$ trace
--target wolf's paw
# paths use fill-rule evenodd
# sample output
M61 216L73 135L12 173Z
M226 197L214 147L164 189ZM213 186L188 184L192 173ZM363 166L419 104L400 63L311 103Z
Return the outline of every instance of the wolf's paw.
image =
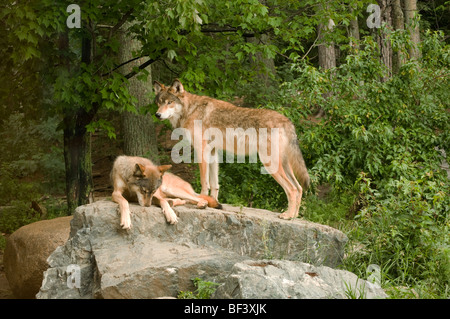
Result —
M178 221L177 214L176 216L175 212L171 209L166 212L164 212L167 222L172 225L176 224Z
M197 207L203 209L207 207L208 206L208 202L206 200L200 199L197 204Z
M131 227L131 221L130 212L125 212L121 214L121 220L120 225L122 228L123 229L130 229Z
M281 214L278 217L281 219L289 220L294 218L294 217L290 215L292 214L289 214L286 212Z

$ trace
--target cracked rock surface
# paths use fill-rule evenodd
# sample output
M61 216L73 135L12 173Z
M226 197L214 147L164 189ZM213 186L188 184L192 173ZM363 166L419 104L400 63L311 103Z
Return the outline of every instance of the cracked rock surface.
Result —
M72 219L70 236L66 243L55 250L47 260L49 266L44 275L44 279L37 298L143 298L176 297L179 291L194 291L192 279L197 277L203 280L224 283L238 265L245 261L272 260L293 261L335 267L340 263L344 253L344 247L348 239L345 234L334 228L299 219L289 221L280 219L277 213L259 209L241 208L225 205L223 210L203 209L188 205L175 207L179 222L175 225L168 225L159 207L141 207L130 203L133 229L127 231L120 229L118 204L105 200L77 208Z

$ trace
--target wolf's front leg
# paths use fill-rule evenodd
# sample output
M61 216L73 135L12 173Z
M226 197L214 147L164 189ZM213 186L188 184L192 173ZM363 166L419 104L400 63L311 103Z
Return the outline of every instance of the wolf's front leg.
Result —
M178 221L177 217L175 213L167 201L163 199L161 202L161 207L168 223L172 224L172 225L177 223Z
M168 223L172 224L172 225L177 223L178 221L177 216L167 201L164 197L159 188L154 195L153 198L153 202L157 205L161 207L166 219Z
M121 220L120 225L122 228L123 229L130 229L131 227L131 213L129 209L128 207L128 209L121 211Z
M112 195L112 200L115 202L119 204L119 209L121 217L120 218L120 226L124 229L130 229L131 227L131 214L128 201L123 197L121 192L119 191L114 191Z

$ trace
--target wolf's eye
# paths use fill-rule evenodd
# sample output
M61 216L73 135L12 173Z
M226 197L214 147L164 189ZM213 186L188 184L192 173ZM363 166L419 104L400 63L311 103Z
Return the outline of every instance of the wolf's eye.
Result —
M167 103L168 105L172 104L173 101L168 101Z

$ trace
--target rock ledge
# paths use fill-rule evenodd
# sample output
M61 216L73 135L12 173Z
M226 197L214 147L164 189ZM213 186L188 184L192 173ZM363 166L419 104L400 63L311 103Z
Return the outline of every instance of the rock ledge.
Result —
M68 241L53 252L47 260L49 267L45 273L41 288L36 298L156 298L164 296L176 296L179 291L195 290L191 279L198 277L205 280L221 283L225 282L234 265L247 260L270 259L280 259L336 267L342 259L347 238L345 234L330 227L299 219L288 221L277 218L277 213L259 209L243 208L224 205L224 210L208 209L198 209L194 206L179 206L175 208L180 221L175 225L168 225L159 207L142 207L131 204L133 228L128 231L120 230L117 204L110 201L99 201L91 204L78 207L71 222L71 233Z

